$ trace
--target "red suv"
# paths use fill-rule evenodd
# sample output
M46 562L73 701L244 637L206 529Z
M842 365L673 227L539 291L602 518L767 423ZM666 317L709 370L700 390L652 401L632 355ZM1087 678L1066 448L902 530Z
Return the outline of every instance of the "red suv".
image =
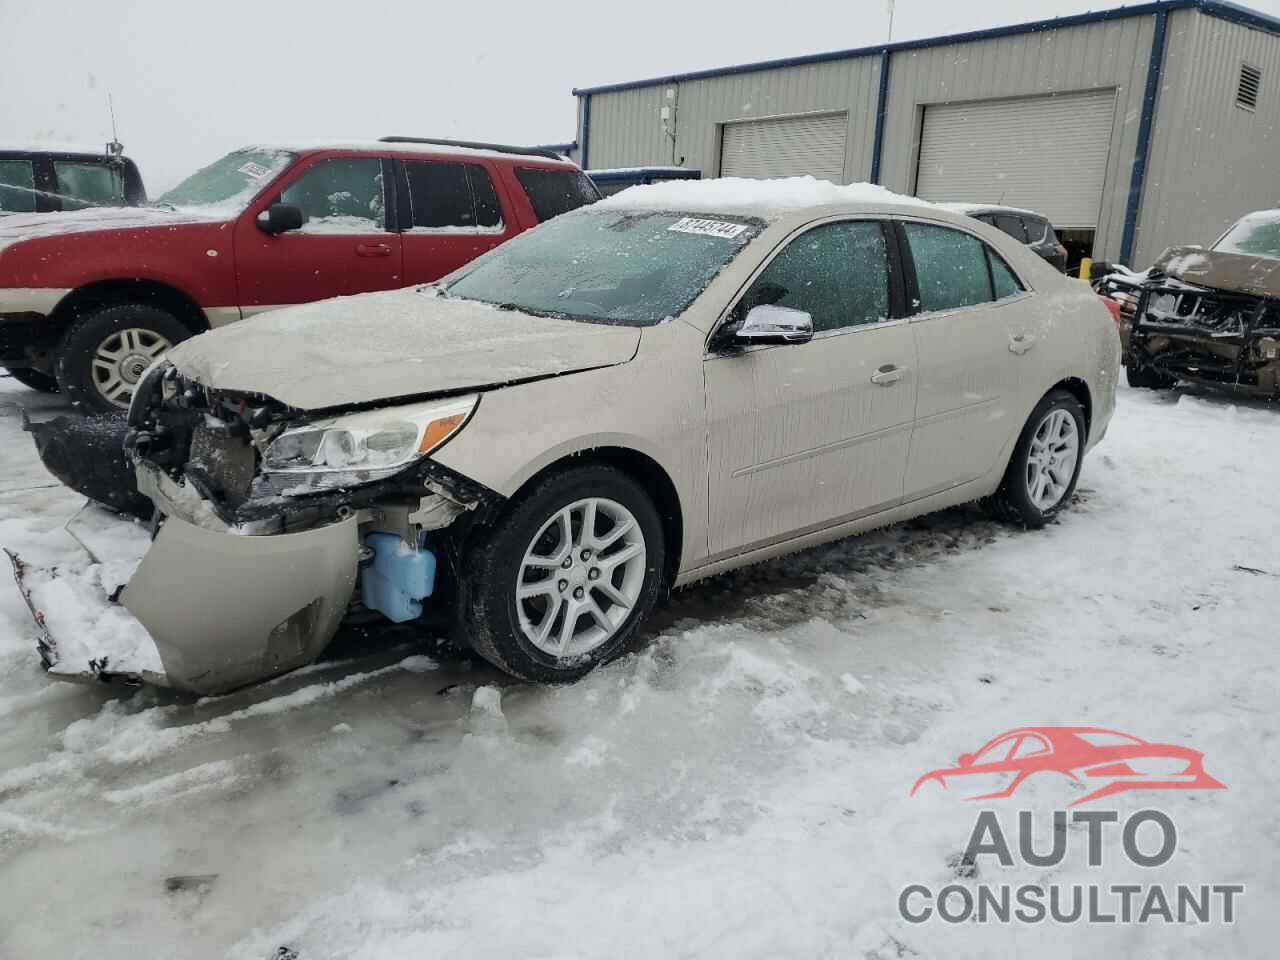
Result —
M19 215L0 218L0 364L33 389L62 390L80 407L101 413L126 409L141 372L171 345L197 333L280 306L434 281L536 223L600 198L597 189L578 167L550 152L497 145L405 138L369 142L257 146L231 152L145 207L95 209L49 216Z

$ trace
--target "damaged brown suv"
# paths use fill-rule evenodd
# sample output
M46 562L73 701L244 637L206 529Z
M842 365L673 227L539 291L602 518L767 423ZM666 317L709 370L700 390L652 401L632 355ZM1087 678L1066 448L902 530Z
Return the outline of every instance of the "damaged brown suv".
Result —
M1167 389L1180 380L1234 387L1267 396L1280 396L1280 209L1246 214L1209 248L1175 247L1166 251L1146 274L1115 274L1107 278L1105 292L1121 303L1124 361L1130 386Z

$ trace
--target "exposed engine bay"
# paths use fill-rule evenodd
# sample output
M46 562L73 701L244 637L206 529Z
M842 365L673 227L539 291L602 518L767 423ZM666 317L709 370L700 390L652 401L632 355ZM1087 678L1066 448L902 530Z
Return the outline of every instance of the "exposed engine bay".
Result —
M362 608L398 623L418 619L455 553L451 545L500 497L424 456L434 426L447 421L455 429L477 400L432 400L426 408L451 414L419 429L378 407L369 410L297 411L267 397L212 390L184 379L171 364L159 364L139 384L127 422L66 421L60 425L30 425L42 457L63 482L99 501L147 518L153 532L149 548L123 587L92 569L74 585L11 557L20 588L42 632L39 649L49 672L66 678L143 680L205 694L218 693L295 668L317 657L350 610ZM54 605L61 591L91 592L98 587L96 623L113 625L95 634L128 639L124 651L87 649L76 636L57 637L43 609ZM323 444L337 444L338 469L297 469L291 464L323 462ZM331 426L371 420L382 425L370 431Z
M1280 395L1280 260L1190 248L1171 248L1145 275L1116 273L1106 278L1099 290L1118 302L1123 316L1125 365L1150 385L1170 385L1180 379L1235 387L1270 395Z

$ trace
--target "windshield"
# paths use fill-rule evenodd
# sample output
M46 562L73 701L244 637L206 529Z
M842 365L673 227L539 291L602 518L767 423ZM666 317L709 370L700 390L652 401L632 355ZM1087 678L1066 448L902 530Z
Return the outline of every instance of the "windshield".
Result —
M492 303L534 314L629 326L650 326L680 314L726 265L756 236L764 222L750 218L594 208L587 207L561 216L515 238L441 283L447 295Z
M1214 251L1280 259L1280 213L1269 211L1246 216L1236 223L1213 247Z
M179 207L228 207L239 213L271 181L288 167L294 159L294 154L286 151L262 149L248 149L235 151L201 169L158 198L156 205Z

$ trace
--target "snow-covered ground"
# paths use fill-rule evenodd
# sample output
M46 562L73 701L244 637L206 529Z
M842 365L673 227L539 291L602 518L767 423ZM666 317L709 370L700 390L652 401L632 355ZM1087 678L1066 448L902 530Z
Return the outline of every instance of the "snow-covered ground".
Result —
M1085 464L1077 504L1044 532L1010 531L963 509L714 580L677 594L642 650L566 689L508 684L487 669L436 655L404 635L341 638L333 660L252 690L209 701L49 682L40 669L17 591L0 586L0 957L268 957L285 945L301 957L723 957L1272 956L1279 937L1280 655L1280 409L1208 396L1124 392L1108 438ZM1124 793L1096 807L1165 810L1179 828L1178 849L1167 866L1143 872L1125 863L1112 836L1102 869L1087 868L1080 829L1061 867L956 867L979 807L945 796L907 796L915 779L1006 730L1027 725L1096 725L1198 749L1226 791ZM1236 924L909 924L898 916L897 893L911 882L937 887L949 882L1245 883ZM52 412L59 403L0 379L0 542L44 564L79 551L61 526L81 505L44 472L19 429L17 405ZM991 805L1010 829L1017 808L1047 812L1063 798L1035 788Z

